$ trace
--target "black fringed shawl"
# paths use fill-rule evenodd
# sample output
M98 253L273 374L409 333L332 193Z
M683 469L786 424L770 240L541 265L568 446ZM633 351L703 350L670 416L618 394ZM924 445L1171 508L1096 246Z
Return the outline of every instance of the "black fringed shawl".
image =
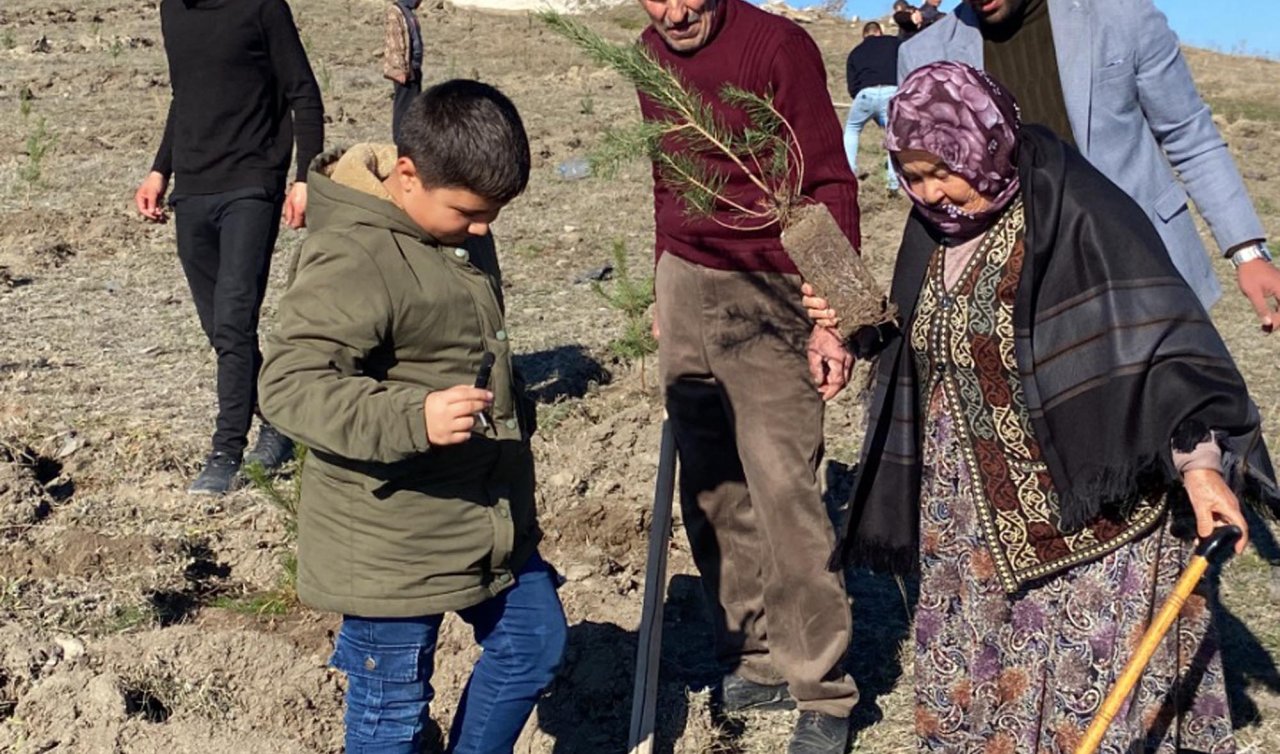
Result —
M1165 492L1180 483L1170 455L1171 440L1187 450L1213 430L1223 449L1230 483L1248 502L1280 512L1280 494L1260 431L1260 417L1226 347L1200 303L1173 266L1153 225L1133 200L1045 128L1026 125L1020 135L1019 170L1026 221L1025 260L1015 306L1015 349L1032 425L1060 500L1060 530L1074 532L1103 512L1122 515L1138 497ZM853 338L853 351L862 358L880 352L861 462L832 566L859 564L902 573L914 570L918 548L922 418L918 408L915 366L902 332L908 332L930 259L941 242L916 213L912 213L902 239L890 296L900 313L901 328L864 329Z

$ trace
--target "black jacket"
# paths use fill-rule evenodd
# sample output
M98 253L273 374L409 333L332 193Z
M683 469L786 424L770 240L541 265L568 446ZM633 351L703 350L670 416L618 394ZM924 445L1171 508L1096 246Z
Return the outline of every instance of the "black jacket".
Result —
M295 178L305 181L307 166L323 148L324 118L320 92L285 0L164 0L161 6L161 23L171 79L172 98L162 141L153 164L153 171L176 175L175 191L187 194L208 194L255 186L282 191L297 141Z
M880 35L866 38L849 53L846 64L847 85L850 96L855 98L862 89L877 86L892 86L897 84L897 67L898 51L901 41L898 37Z

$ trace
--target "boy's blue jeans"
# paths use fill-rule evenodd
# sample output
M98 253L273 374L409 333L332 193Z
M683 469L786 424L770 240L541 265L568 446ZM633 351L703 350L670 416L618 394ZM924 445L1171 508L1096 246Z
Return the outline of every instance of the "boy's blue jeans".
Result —
M863 88L854 99L847 119L844 136L846 156L852 172L857 175L857 155L861 132L867 121L874 119L882 129L886 127L889 101L898 89L894 85ZM886 178L887 189L895 191L899 189L899 182L889 157Z
M543 690L550 684L564 651L567 629L552 570L536 553L517 575L515 585L490 600L458 612L471 627L483 650L462 696L451 727L448 751L454 754L509 754ZM399 619L368 618L346 615L338 637L331 665L348 675L345 722L347 754L418 754L434 691L430 683L434 665L434 652L443 615Z

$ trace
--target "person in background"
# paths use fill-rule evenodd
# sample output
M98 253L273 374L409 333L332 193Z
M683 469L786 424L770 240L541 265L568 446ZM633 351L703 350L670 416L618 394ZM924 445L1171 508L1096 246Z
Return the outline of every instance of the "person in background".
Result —
M420 22L415 13L422 0L396 0L387 6L385 17L385 41L383 59L383 76L393 82L393 109L392 132L393 138L398 138L400 124L411 102L421 91L424 48Z
M844 131L844 147L851 171L857 175L857 156L861 132L867 121L873 119L882 129L886 126L889 100L897 90L896 84L898 48L902 41L898 38L884 35L881 25L876 22L869 22L863 26L863 41L848 54L846 65L847 86L852 102ZM891 195L898 194L898 178L889 159L886 171L886 188Z
M904 41L911 38L923 28L923 17L920 10L915 8L904 0L896 0L893 5L892 19L898 30L898 38Z
M263 421L254 450L243 456L257 403L257 377L262 362L257 329L281 214L291 229L305 226L308 164L324 147L324 115L321 94L285 0L164 0L159 9L173 95L162 139L151 171L134 195L138 212L155 223L167 220L164 201L170 175L176 180L169 202L176 216L177 250L203 330L216 354L218 411L211 452L189 491L194 494L222 495L240 484L241 462L256 463L271 471L293 457L293 444ZM296 165L292 187L285 189L291 163Z
M899 57L899 81L921 66L940 60L955 60L987 71L1017 96L1025 122L1046 125L1137 201L1159 232L1174 263L1207 309L1221 297L1221 289L1188 206L1191 197L1223 255L1234 264L1238 287L1251 304L1265 333L1280 325L1280 271L1272 263L1263 228L1228 149L1196 87L1175 35L1151 0L967 0L957 10L902 46Z
M921 29L926 28L942 18L946 14L941 11L940 7L942 0L925 0L919 9L921 16Z

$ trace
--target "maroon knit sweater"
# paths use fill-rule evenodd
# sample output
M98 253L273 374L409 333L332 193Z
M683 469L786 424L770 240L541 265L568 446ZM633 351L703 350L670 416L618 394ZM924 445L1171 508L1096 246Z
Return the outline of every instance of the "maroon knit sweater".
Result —
M727 126L737 131L750 124L744 113L721 104L718 93L726 81L758 94L772 90L775 106L794 128L805 163L803 195L826 204L856 250L861 247L856 182L845 157L840 124L827 89L824 62L814 41L795 23L752 6L743 0L720 0L711 39L703 48L688 54L674 53L651 26L641 35L641 43L703 95ZM684 203L661 179L655 166L655 258L668 251L692 263L721 270L798 272L780 244L780 230L776 225L762 231L744 231L725 228L708 218L686 216ZM762 194L727 157L707 155L712 168L728 178L724 194L744 207L758 204ZM641 112L646 120L662 118L663 110L647 96L640 95ZM724 222L735 222L732 213L726 208L719 215Z

